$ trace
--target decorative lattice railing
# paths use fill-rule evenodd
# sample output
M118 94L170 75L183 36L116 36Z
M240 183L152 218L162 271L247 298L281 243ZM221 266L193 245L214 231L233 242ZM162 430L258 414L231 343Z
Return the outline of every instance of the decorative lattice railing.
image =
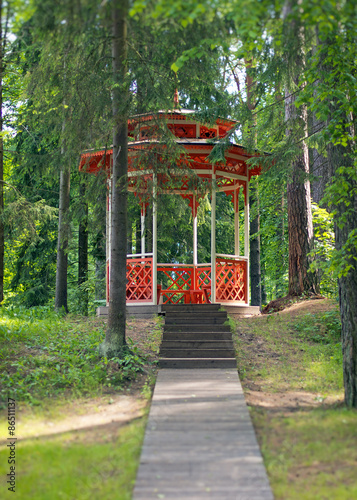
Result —
M153 299L153 258L134 258L132 259L127 259L127 293L126 291L127 302L151 302Z
M216 262L216 301L218 302L239 301L247 303L247 261L221 258L217 257Z
M211 293L211 265L198 265L195 270L196 272L196 288L204 292L203 297L203 302L207 303L210 299Z
M211 264L201 264L197 266L181 264L158 264L157 269L158 297L162 296L160 302L164 304L175 304L185 302L197 301L205 303L210 301L211 291ZM216 257L216 302L247 302L247 260L231 259ZM133 258L127 260L127 302L153 302L153 258Z
M158 282L161 287L161 291L162 303L165 304L171 303L172 304L187 302L187 297L189 294L190 290L193 290L193 284L194 270L193 266L176 264L158 264L157 268Z

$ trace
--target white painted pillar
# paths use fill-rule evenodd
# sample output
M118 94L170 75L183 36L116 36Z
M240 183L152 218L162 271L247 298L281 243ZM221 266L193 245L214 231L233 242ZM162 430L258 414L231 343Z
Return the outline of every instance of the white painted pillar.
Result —
M250 300L250 291L249 274L250 270L249 261L249 209L249 184L247 179L246 186L246 197L244 215L244 254L246 258L247 262L247 304L249 304Z
M144 258L145 250L145 206L143 206L141 213L141 250L142 258ZM137 250L136 253L139 253Z
M212 186L211 209L211 302L214 303L216 302L216 175L214 172L214 168L213 166L212 175Z
M198 287L197 280L197 266L198 262L197 251L197 213L195 213L196 198L194 194L193 196L193 215L193 228L193 288L195 291Z
M248 183L247 181L246 190L246 198L244 212L244 255L245 257L249 257L249 192Z
M235 255L240 255L240 251L239 238L240 234L239 233L240 229L239 224L239 186L236 193L235 192L234 205L234 239L235 237L234 243L235 251Z
M196 213L193 218L193 265L196 266L197 266L198 262L197 253L197 213ZM197 197L193 196L193 212L195 212L195 208L196 198Z
M153 231L152 235L153 243L153 300L154 304L157 304L157 181L156 174L153 174Z

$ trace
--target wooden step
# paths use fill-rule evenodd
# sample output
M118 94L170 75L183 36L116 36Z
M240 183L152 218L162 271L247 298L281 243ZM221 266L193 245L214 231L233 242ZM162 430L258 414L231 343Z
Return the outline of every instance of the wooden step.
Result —
M167 348L192 349L229 349L233 350L234 348L233 343L231 339L223 340L180 340L169 340L163 339L161 346L162 349Z
M219 324L223 324L227 321L227 317L223 315L221 316L199 316L193 315L190 319L186 316L170 316L165 319L165 324L168 325L173 325L171 324L180 325L206 324L214 325Z
M173 312L184 312L195 313L199 312L218 311L222 308L220 304L165 304L161 306L162 310L165 314Z
M159 363L159 368L182 369L196 369L219 368L226 368L224 369L232 368L236 369L237 367L235 358L160 358Z
M197 317L198 318L205 318L207 317L212 318L217 317L223 318L227 318L227 312L225 311L199 311L192 313L184 311L180 312L181 311L173 311L165 314L165 320L172 317L185 318L192 319Z
M235 353L233 349L221 349L223 348L215 349L190 349L172 348L160 347L160 357L169 358L227 358L231 358L235 357Z
M226 341L232 341L232 336L231 332L214 332L216 331L206 332L202 331L198 332L191 332L185 331L186 332L165 331L162 340L165 341Z
M192 332L196 333L201 332L215 332L230 333L231 335L231 330L229 325L223 324L188 324L190 325L164 324L164 333L169 332L178 332L176 333L185 332Z
M227 324L227 312L220 310L219 304L205 304L199 305L186 304L179 306L168 306L165 311L165 323L163 337L160 349L160 368L236 368L235 352L232 340L232 335L229 324Z

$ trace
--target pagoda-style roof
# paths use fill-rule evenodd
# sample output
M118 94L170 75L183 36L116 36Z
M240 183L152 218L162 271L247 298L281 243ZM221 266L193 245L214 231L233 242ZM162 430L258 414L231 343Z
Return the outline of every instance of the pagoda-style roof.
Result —
M213 125L200 123L195 116L195 112L191 110L174 110L153 112L131 116L128 121L128 189L138 194L144 193L147 189L155 169L158 184L163 191L180 193L184 197L193 197L192 177L191 173L195 173L196 179L211 181L214 174L217 190L232 196L242 186L246 199L247 193L247 184L253 175L259 175L262 169L258 166L249 169L247 162L250 158L261 156L256 152L250 152L241 145L230 142L224 151L224 161L212 162L210 156L214 147L235 127L238 122L234 120L222 119L216 119ZM91 173L96 173L105 170L110 176L113 147L96 150L88 150L81 155L79 169ZM173 154L174 161L170 163L167 153L168 144L167 139L169 130L173 134L176 145L182 148L182 154L178 148ZM156 168L150 162L153 158L151 153L155 154ZM157 168L157 164L162 164L164 168Z

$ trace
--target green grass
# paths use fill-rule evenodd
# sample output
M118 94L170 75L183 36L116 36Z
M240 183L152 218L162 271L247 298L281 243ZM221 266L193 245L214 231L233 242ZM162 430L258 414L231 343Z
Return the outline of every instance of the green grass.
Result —
M357 497L357 411L346 409L343 404L342 350L340 341L341 327L337 307L330 301L326 301L326 310L320 306L318 311L314 312L315 304L307 304L292 315L288 310L273 315L237 320L234 337L237 353L240 377L245 391L254 390L258 402L251 404L251 416L257 433L275 500L351 500ZM268 403L274 397L273 407L264 406L265 396ZM292 404L296 397L299 401L299 393L301 397L300 406ZM303 403L305 397L312 404Z
M130 345L131 353L127 354L123 360L99 358L96 349L105 336L104 323L96 318L88 318L73 316L64 317L45 308L28 309L20 308L2 309L0 320L0 404L3 408L8 394L18 401L26 402L34 405L41 404L46 398L61 397L78 397L99 394L104 390L116 390L123 387L142 370L146 362L144 351L148 346L143 347L131 342ZM158 341L158 334L156 330L150 345L151 349Z
M20 500L73 500L127 500L131 499L145 428L146 416L120 428L116 437L107 436L105 427L93 436L90 432L68 433L49 438L23 440L18 443L16 461L16 484L15 497ZM3 446L0 455L0 467L1 475L8 473L7 462L8 451ZM2 498L10 497L12 493L7 491Z
M281 391L286 389L339 394L343 387L342 360L342 351L340 343L340 325L338 315L338 310L334 310L314 315L310 313L291 320L289 315L277 314L248 319L239 321L239 326L234 336L237 352L239 372L242 379L246 377L252 380L263 380L263 390Z
M127 327L127 340L131 352L122 359L98 358L96 348L105 337L105 323L99 318L57 314L47 308L34 308L30 310L18 308L2 308L0 322L0 401L2 408L0 415L0 438L4 442L8 435L6 406L8 395L16 400L16 434L18 438L16 450L16 498L26 500L103 500L110 499L127 500L131 499L145 428L146 416L132 420L124 426L112 422L109 414L107 424L95 424L82 430L68 431L68 423L82 415L95 415L98 410L105 414L105 405L120 402L120 398L130 402L127 419L140 415L144 406L142 398L149 400L155 380L157 355L162 333L162 319L145 322L129 320ZM3 478L9 471L7 461L8 449L3 444L0 448L0 472ZM6 493L10 494L5 483L0 485ZM35 439L36 434L52 433ZM59 429L67 429L61 434L55 434Z
M356 477L357 457L357 412L343 408L330 408L298 412L289 416L282 416L267 418L264 412L253 411L253 417L256 424L264 427L264 434L262 440L262 450L269 477L276 500L350 500L357 497L357 481Z

